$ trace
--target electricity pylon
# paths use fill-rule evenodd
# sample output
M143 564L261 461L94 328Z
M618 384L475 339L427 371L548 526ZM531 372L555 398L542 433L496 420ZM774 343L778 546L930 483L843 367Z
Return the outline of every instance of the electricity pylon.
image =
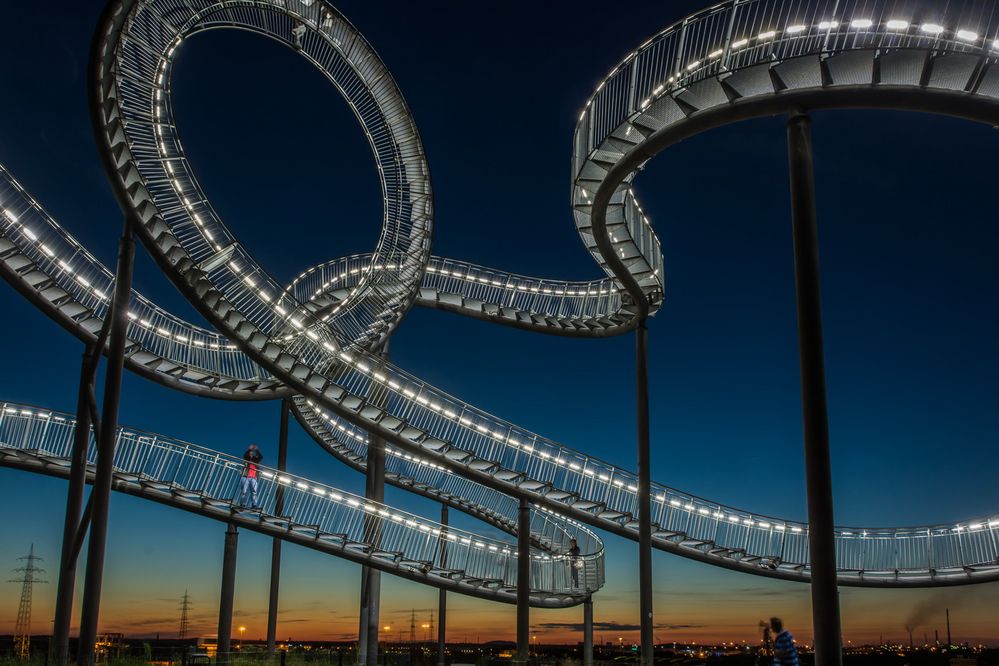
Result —
M186 639L189 627L189 610L191 607L190 597L186 589L180 604L181 613L178 637L180 639Z
M24 566L12 570L22 576L17 579L10 579L9 582L22 583L22 589L15 629L14 642L15 652L18 658L26 661L30 656L32 588L34 584L48 582L36 579L36 574L44 573L44 569L38 568L35 563L43 559L33 554L33 544L31 544L28 555L17 559L25 562Z

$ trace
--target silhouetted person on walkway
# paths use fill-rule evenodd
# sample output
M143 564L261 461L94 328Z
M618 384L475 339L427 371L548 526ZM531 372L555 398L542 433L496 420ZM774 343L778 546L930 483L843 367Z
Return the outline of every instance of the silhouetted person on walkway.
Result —
M259 508L257 499L258 491L258 487L259 463L264 459L256 444L251 444L244 454L243 458L246 462L244 466L241 488L240 503L241 506L246 506L245 499L249 489L251 499L251 504L253 508Z
M799 666L798 652L791 633L785 629L782 620L776 617L772 617L769 621L769 626L773 634L773 666Z
M571 539L571 546L568 552L573 586L575 588L579 587L578 575L578 571L581 567L580 554L580 549L577 543L576 539Z

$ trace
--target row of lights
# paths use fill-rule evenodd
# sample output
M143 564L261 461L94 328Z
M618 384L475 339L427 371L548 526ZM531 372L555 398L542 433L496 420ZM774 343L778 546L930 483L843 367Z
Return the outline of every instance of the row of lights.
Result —
M163 136L163 112L162 97L165 90L166 72L171 58L183 39L183 35L178 35L160 61L157 72L154 110L156 118L155 126L158 137L157 145L167 171L168 178L199 230L217 253L224 248L216 240L195 208L195 203L185 196L184 186L176 175L170 159L177 159L183 161L182 158L169 158ZM282 317L288 317L287 310L279 304L272 304L272 296L265 289L258 289L251 275L244 275L236 263L231 261L229 268L252 289L256 289L257 295L277 313ZM331 25L332 16L324 7L325 21L323 27ZM335 308L322 319L328 323L336 314L339 308ZM292 318L291 322L300 332L305 326L298 320ZM311 336L315 342L318 337ZM292 335L285 339L292 339ZM300 278L305 276L304 272Z
M374 505L355 497L346 497L333 489L314 486L269 471L261 470L263 478L276 479L279 484L289 486L293 484L299 490L308 491L336 502L344 503L353 508L360 508L369 513L376 513L381 517L436 536L441 536L442 532L439 526L430 525L400 514L390 512L385 508ZM508 545L504 544L500 547L467 537L462 537L449 531L443 533L447 539L478 548L515 556ZM67 422L68 418L49 412L14 407L8 404L4 408L4 413L17 416L36 417L45 421ZM993 529L999 528L999 517L984 522L959 525L950 530L954 532L961 532L965 530L979 531L986 528ZM559 556L535 555L534 559L540 560L563 559ZM574 524L578 524L546 508L540 507L545 511ZM771 524L757 520L758 527L769 528ZM734 522L741 521L738 516L732 515L728 518ZM679 506L679 500L670 500L670 505ZM774 529L781 530L785 529L783 525L773 525ZM801 527L792 527L793 532L802 532ZM854 536L853 532L843 532L842 536ZM691 511L694 505L688 504L683 507ZM752 520L744 519L745 524L753 524ZM708 513L702 506L698 511L702 513ZM722 517L721 512L715 512L715 517ZM862 536L866 537L868 532L863 532Z
M759 33L755 38L742 38L730 43L730 50L741 50L754 41L760 44L774 40L778 33L775 29ZM695 60L687 65L686 72L692 72L711 61L718 59L724 54L724 49L717 49L708 54L704 60ZM899 33L907 32L912 26L908 21L897 19L885 21L884 27L888 32ZM642 102L640 106L643 111L659 93L668 85L681 79L686 73L679 72L653 90L653 95ZM947 30L941 25L933 23L924 23L918 26L919 32L930 37L939 37ZM958 40L971 44L977 43L980 39L978 33L970 30L962 29L954 33ZM874 27L874 22L870 19L854 19L848 23L850 29L865 31ZM839 28L841 23L835 20L821 21L813 27L820 31L827 32ZM795 24L787 27L783 33L787 35L800 35L809 31L809 26L805 24ZM991 44L993 49L999 50L999 38Z
M360 361L356 361L349 353L339 352L339 357L363 373L372 375L375 380L398 392L422 405L440 413L466 427L473 427L479 432L501 443L505 443L529 452L534 452L534 447L528 444L521 444L509 436L504 437L502 433L490 431L481 424L477 424L466 418L403 387ZM542 459L584 474L632 493L637 492L637 486L626 483L620 479L612 479L609 475L596 472L544 451L537 451L537 455ZM766 529L772 528L781 531L787 529L785 525L750 519L730 514L727 519L731 522ZM722 519L726 515L719 511L712 513L704 507L697 508L691 503L684 504L675 499L670 499L669 504L674 507ZM351 434L342 424L336 422L336 427L346 433ZM660 495L654 498L660 502L667 502L666 495ZM804 531L800 526L792 526L791 531L797 533ZM332 423L333 419L323 412L323 417ZM361 441L367 440L354 433L355 438ZM311 407L315 408L315 403L308 401ZM419 458L410 458L415 462L420 462Z
M607 295L613 292L609 289L600 289L596 291L584 290L570 290L567 286L560 289L554 289L524 284L513 284L509 282L507 284L489 277L477 275L470 270L463 274L459 269L451 271L446 268L437 268L433 266L427 266L427 272L435 273L471 282L478 282L505 289L559 296L588 296Z
M383 506L374 505L361 498L342 494L335 489L308 484L288 476L270 471L261 470L261 476L267 479L274 479L281 485L290 486L336 502L343 503L353 508L360 508L365 511L435 536L444 535L448 540L482 549L510 554L511 550L507 544L494 545L463 536L451 529L445 532L438 526L416 520L414 516L390 512ZM35 418L45 421L52 420L65 423L71 420L63 416L49 412L15 407L7 404L3 411L7 414Z
M360 434L354 429L346 427L343 423L318 408L314 401L307 399L306 402L315 413L345 435L368 445L368 438ZM426 459L411 455L394 447L386 447L387 453L403 459L414 464L427 467L446 474L454 474L451 470ZM586 532L595 537L594 533L580 523L553 510L543 506L538 506L541 511Z
M572 290L567 287L560 289L553 289L523 284L514 284L509 281L505 283L494 278L475 274L471 268L464 273L459 270L451 270L428 265L425 271L472 282L476 282L509 290L515 290L559 296L588 296L607 295L613 292L609 289L589 290ZM354 268L342 272L329 280L313 292L312 298L316 298L331 288L338 282L362 272L362 268ZM384 265L377 264L372 267L374 271L398 269L396 264L389 263ZM318 267L300 275L292 284L292 288L300 281L319 268Z
M582 469L577 464L568 462L560 457L554 457L545 451L537 451L538 455L543 459L556 464L567 466L575 471L581 471L585 474L633 493L638 491L636 486L617 479L612 480L607 474L599 474L588 468ZM766 529L772 528L779 531L787 529L784 524L772 524L766 521L756 521L731 514L727 517L730 522ZM690 503L684 504L674 498L668 501L671 506L704 515L713 515L714 518L723 519L725 515L720 511L711 512L703 507L698 508ZM482 425L475 425L476 429L503 443L509 443L516 447L518 443L509 437L504 438L502 433L488 431ZM405 395L436 411L442 411L442 407L436 403L432 403L413 392L402 389ZM340 353L340 357L352 364L359 370L365 373L372 372L368 366L359 362L355 363L349 354ZM453 420L457 417L458 423L471 427L472 422L454 412L445 410L445 415ZM383 383L388 378L374 371L374 378ZM388 386L396 391L402 387L389 379ZM346 427L337 422L336 427L347 434L351 434ZM800 526L792 526L791 531L797 533L804 531ZM666 495L660 495L655 498L660 502L666 502ZM411 461L425 464L420 459L406 456ZM367 440L353 432L353 437L361 441ZM329 415L322 413L323 417L330 422L334 421ZM315 408L315 402L308 401L311 407ZM531 445L522 445L525 450Z
M93 285L81 275L77 274L69 264L63 260L57 258L55 253L50 247L40 240L36 233L26 225L20 223L18 218L13 212L8 209L3 209L3 215L14 227L20 227L21 232L31 241L36 243L44 254L55 261L59 267L68 275L73 277L80 285L89 290L100 300L107 300L107 294L102 290Z
M713 511L705 507L698 507L690 502L684 503L677 499L669 499L668 503L672 507L682 509L692 514L697 514L716 519L720 522L727 520L733 524L741 524L747 526L754 526L763 529L773 529L779 531L786 531L787 525L758 520L733 514L727 515L719 509ZM792 525L791 532L800 533L804 531L802 527ZM656 499L661 502L666 502L666 495L660 495Z
M8 209L3 209L3 215L14 227L19 227L24 236L37 245L43 254L55 261L58 268L90 292L101 301L109 301L108 296L106 292L94 285L77 271L65 260L57 258L55 253L48 245L41 241L36 233L25 224L21 223L16 215ZM215 342L207 342L179 333L174 334L166 329L159 327L129 311L128 315L129 319L144 327L154 334L183 343L191 342L193 345L213 349L236 350L236 346L232 344L222 344Z
M361 509L366 512L376 514L380 517L437 537L442 536L457 543L516 557L517 553L504 543L489 543L479 540L475 535L463 536L452 528L442 529L439 525L423 522L412 514L404 515L390 511L383 505L371 504L363 498L343 494L327 487L314 486L271 471L261 470L261 476L267 479L275 479L278 484L294 487L351 507ZM534 555L533 560L552 560L550 555Z

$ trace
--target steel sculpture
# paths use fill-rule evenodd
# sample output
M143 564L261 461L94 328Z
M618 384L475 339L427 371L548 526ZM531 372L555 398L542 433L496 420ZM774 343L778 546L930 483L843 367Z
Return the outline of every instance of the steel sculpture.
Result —
M600 337L638 330L639 394L643 394L645 324L663 300L663 262L658 240L630 185L643 162L684 138L745 118L790 113L800 118L815 108L885 108L927 111L993 124L999 120L999 20L995 0L937 3L915 0L729 0L687 17L650 38L611 71L582 109L574 136L571 200L580 237L607 277L584 282L542 280L431 256L432 198L429 171L415 123L390 73L361 35L330 5L320 0L112 0L102 18L95 43L93 116L109 177L131 229L169 277L219 333L192 326L131 291L123 362L137 373L189 393L234 399L292 398L294 415L331 454L363 470L370 436L385 441L387 480L516 531L520 502L692 559L760 576L810 581L816 554L809 552L809 524L749 513L650 482L647 458L637 475L548 440L475 408L382 360L377 352L413 303L547 334ZM374 253L338 259L305 272L285 288L276 283L228 229L204 195L178 138L172 110L172 63L185 38L216 27L253 31L297 50L329 78L353 109L377 158L384 199L383 229ZM77 243L0 168L0 268L6 280L76 336L101 348L115 276ZM898 528L836 528L829 532L835 548L831 585L914 587L968 584L999 579L999 516L939 525ZM647 548L643 547L643 578L648 579ZM809 506L825 500L817 490Z

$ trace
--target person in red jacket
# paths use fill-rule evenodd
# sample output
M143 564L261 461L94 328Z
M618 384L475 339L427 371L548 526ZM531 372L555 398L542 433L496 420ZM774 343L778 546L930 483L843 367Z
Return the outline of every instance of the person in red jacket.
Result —
M264 459L256 444L251 444L248 448L243 457L246 462L244 466L242 478L240 501L240 506L246 506L245 500L248 491L250 492L251 500L251 506L254 508L259 508L257 499L258 489L258 485L259 463Z

